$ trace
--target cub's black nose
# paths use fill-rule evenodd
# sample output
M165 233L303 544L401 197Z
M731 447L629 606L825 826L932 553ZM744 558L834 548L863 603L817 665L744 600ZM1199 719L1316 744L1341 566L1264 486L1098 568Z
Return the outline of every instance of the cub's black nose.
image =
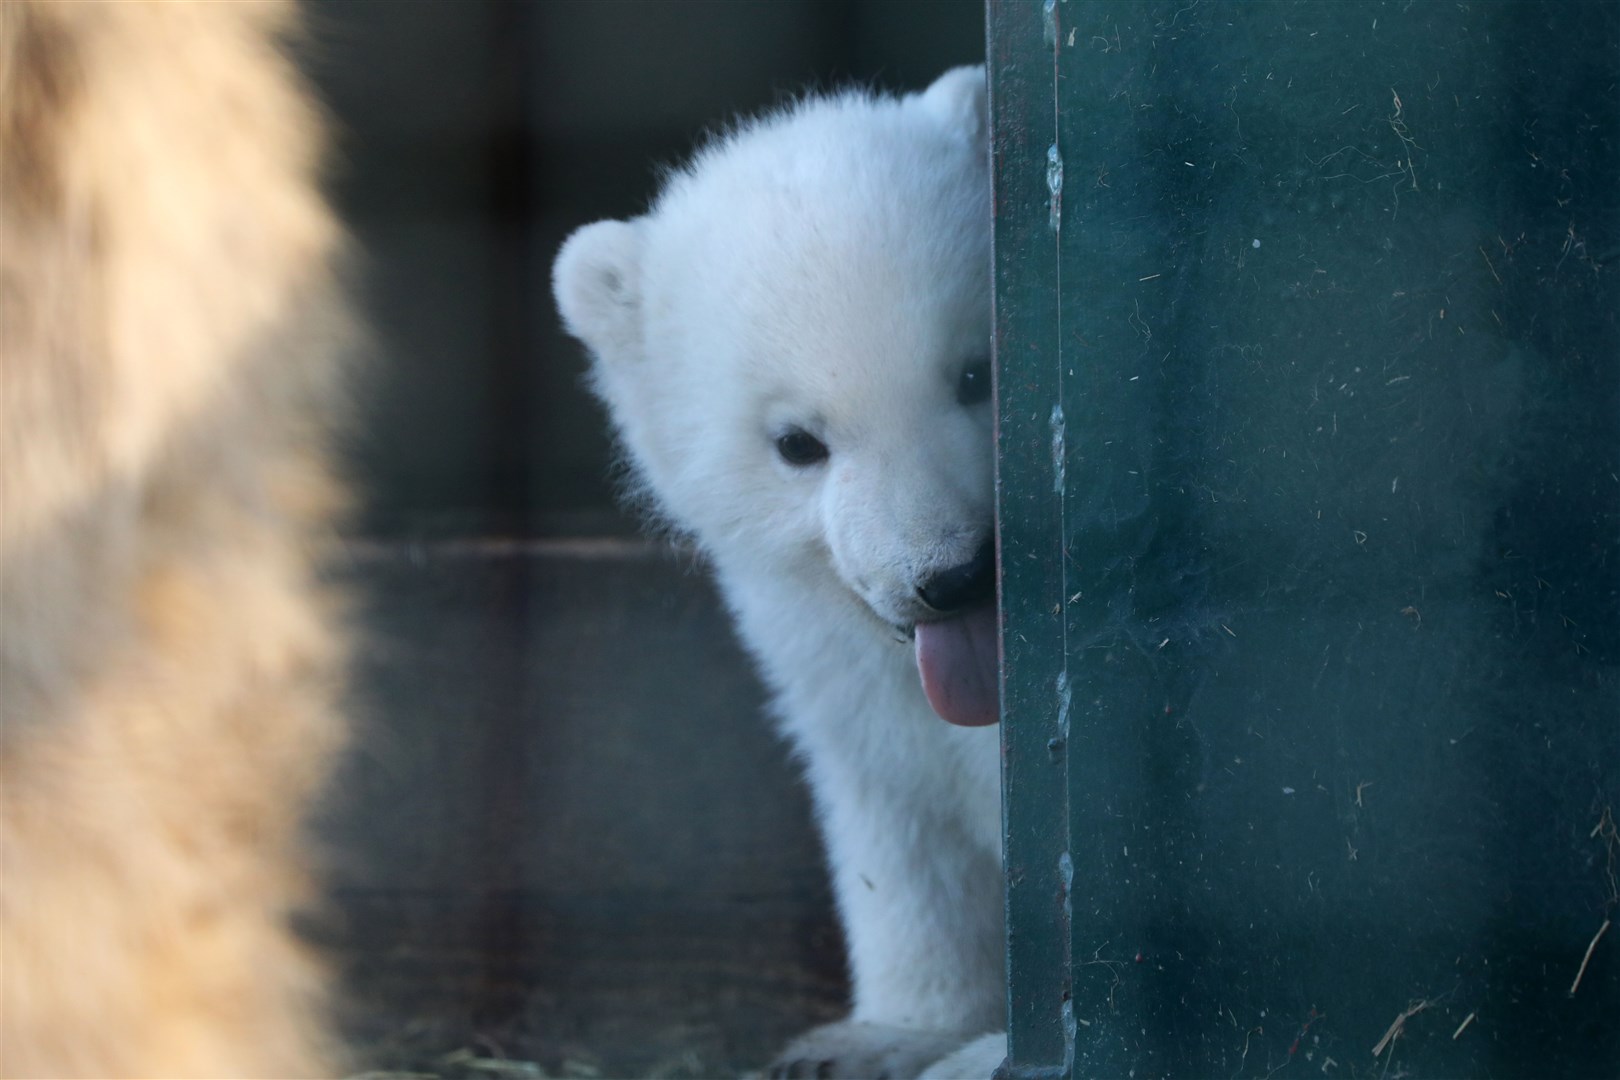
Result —
M995 560L994 541L991 537L984 542L970 561L935 574L917 588L918 595L932 610L942 613L955 613L993 599L995 588Z

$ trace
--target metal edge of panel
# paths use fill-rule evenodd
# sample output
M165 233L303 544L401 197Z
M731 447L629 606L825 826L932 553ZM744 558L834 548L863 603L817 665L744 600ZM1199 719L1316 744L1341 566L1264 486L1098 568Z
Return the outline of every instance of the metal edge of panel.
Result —
M1072 1076L1074 1055L1069 841L1066 654L1062 608L1064 561L1064 451L1061 401L1058 230L1061 223L1061 160L1056 141L1055 64L1059 11L1056 1L989 0L986 11L994 233L997 523L1001 558L1004 862L1006 872L1009 1056L996 1075L1021 1080L1052 1080Z

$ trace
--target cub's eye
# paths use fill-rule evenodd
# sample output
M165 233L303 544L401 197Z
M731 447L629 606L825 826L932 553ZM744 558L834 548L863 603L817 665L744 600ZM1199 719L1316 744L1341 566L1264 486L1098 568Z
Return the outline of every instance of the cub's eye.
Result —
M957 402L964 406L971 406L983 403L990 399L992 386L990 364L988 360L974 361L967 365L959 378L956 393Z
M829 454L827 446L818 439L800 428L792 428L777 438L775 444L778 452L783 461L798 468L813 465L828 459Z

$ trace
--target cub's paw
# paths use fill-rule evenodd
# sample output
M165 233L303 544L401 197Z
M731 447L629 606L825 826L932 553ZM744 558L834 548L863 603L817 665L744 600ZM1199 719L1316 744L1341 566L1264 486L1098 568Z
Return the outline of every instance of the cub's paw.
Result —
M912 1080L923 1075L927 1067L963 1045L966 1036L959 1032L916 1030L849 1020L818 1027L795 1039L769 1068L768 1076L775 1080Z
M952 1052L949 1056L926 1066L921 1075L928 1080L989 1080L1005 1061L1008 1047L1006 1034L994 1034L981 1037Z

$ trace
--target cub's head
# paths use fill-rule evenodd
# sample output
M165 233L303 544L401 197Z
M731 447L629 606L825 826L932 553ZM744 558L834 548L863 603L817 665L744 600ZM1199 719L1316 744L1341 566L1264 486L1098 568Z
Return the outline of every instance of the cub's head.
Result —
M896 99L856 93L809 100L731 131L674 174L648 213L632 220L599 222L576 231L555 260L554 290L565 325L593 352L593 387L608 406L642 484L666 517L729 566L798 579L846 597L887 627L905 630L988 604L992 577L992 463L990 389L990 212L984 75L979 67L951 70L922 93Z

